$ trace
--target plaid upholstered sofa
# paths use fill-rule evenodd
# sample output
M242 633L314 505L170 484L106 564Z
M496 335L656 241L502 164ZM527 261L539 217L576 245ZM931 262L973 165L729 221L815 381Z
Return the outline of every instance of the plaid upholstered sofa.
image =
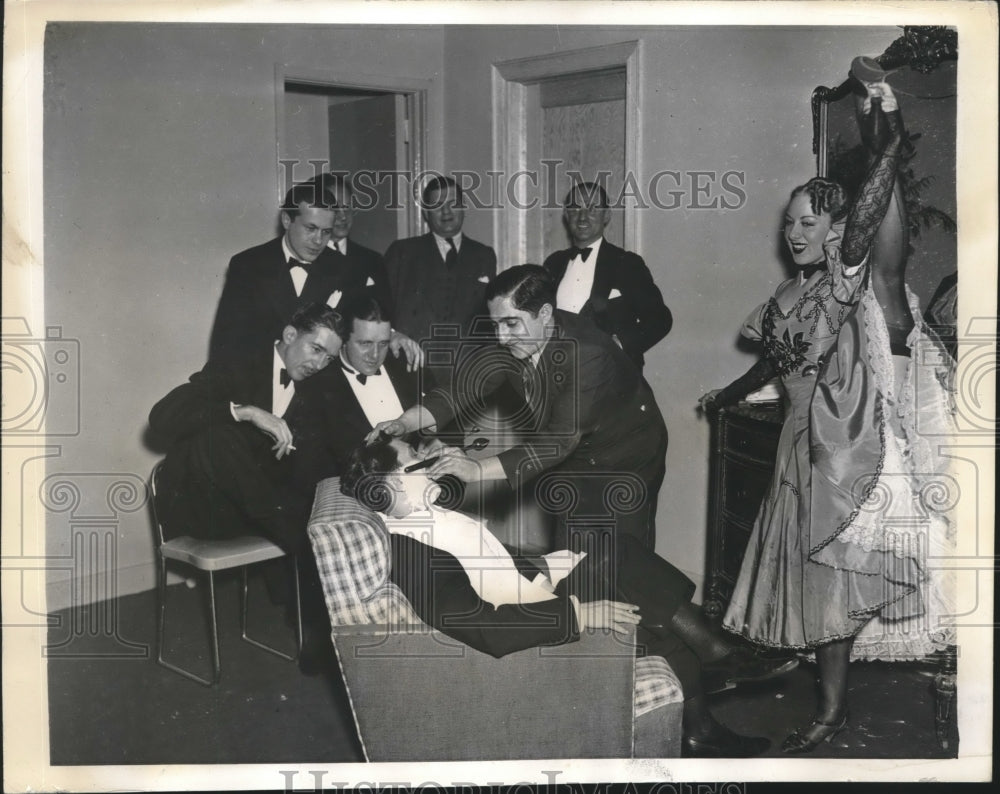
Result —
M308 530L318 564L333 629L333 640L367 761L483 760L557 758L677 757L680 749L682 702L681 686L661 657L636 658L632 643L602 632L586 634L577 643L524 650L498 659L475 650L421 623L399 589L388 580L390 563L388 533L379 516L340 492L338 477L320 482Z

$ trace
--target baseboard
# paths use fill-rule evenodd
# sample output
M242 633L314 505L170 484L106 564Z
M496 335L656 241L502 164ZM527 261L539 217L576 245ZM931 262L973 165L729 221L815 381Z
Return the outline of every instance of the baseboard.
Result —
M106 572L87 574L81 577L66 576L62 578L47 580L46 595L46 612L51 613L74 607L79 607L149 590L156 586L156 570L154 565L146 563L120 568L110 575Z

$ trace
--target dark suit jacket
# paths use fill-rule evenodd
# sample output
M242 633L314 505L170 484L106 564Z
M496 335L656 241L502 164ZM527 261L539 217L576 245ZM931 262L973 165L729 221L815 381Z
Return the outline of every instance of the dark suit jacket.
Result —
M216 315L210 343L209 359L213 361L233 362L242 359L279 338L283 329L298 306L311 302L327 303L336 290L344 296L353 291L365 289L369 278L375 282L376 297L386 298L388 294L384 269L376 253L349 242L346 257L326 248L313 263L313 270L305 281L301 295L297 297L281 245L282 237L236 254L230 262Z
M332 251L338 281L342 286L335 287L342 291L345 297L355 290L365 290L374 297L389 316L393 316L392 298L387 273L382 255L374 250L361 245L348 238L346 248L346 254L341 254L337 251Z
M324 404L324 415L339 418L336 423L327 422L323 425L324 441L342 471L354 449L359 446L372 427L347 379L355 376L344 371L336 360L316 377L323 376L322 389L317 390ZM405 358L396 359L390 351L383 364L404 411L416 404L420 398L419 375L407 371Z
M515 487L554 467L566 473L607 472L631 472L658 490L667 446L666 428L652 391L628 356L608 336L583 317L556 310L556 332L543 349L538 368L527 369L537 398L531 404L525 392L524 365L514 359L506 349L493 345L459 365L477 376L459 374L450 387L431 390L422 401L440 426L450 421L459 411L506 387L522 395L531 410L522 411L520 426L528 441L498 455L511 486Z
M433 235L427 234L392 242L385 255L385 264L392 294L395 328L417 341L430 338L433 323L456 324L466 333L472 318L487 312L484 299L486 282L496 275L497 260L493 249L463 235L458 255L457 267L450 269L445 265Z
M277 462L270 448L273 443L264 433L248 423L238 423L232 416L230 404L253 405L268 411L272 410L273 342L235 362L210 362L186 383L174 389L154 406L149 415L150 430L167 451L161 477L178 491L184 491L184 484L198 464L190 456L193 440L222 426L239 429L245 433L255 451L256 464L278 482L310 497L318 480L337 474L334 455L325 438L338 421L336 415L327 412L322 397L322 382L318 379L326 370L296 384L293 398L283 417L293 435L296 451Z
M591 319L598 327L621 340L623 349L641 370L644 363L644 353L662 339L671 329L672 316L643 259L638 255L615 246L605 239L599 248L590 298L584 305L580 314ZM572 255L572 248L552 253L543 264L558 284L564 276ZM618 290L620 296L610 297L612 290Z

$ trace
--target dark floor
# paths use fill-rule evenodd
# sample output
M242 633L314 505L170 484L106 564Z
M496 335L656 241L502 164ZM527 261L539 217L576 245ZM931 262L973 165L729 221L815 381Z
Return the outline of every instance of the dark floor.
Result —
M58 624L50 630L49 671L50 743L52 765L343 762L362 760L347 699L338 675L311 678L301 675L295 665L244 643L239 639L236 580L222 580L218 589L223 672L221 684L213 690L184 679L155 662L155 592L133 595L75 612L57 613ZM957 756L955 713L951 712L949 750L943 750L935 739L933 677L922 667L905 664L859 663L851 667L850 728L814 752L812 757L901 758L939 758ZM768 736L774 745L768 755L781 757L778 746L790 729L807 722L814 698L813 666L804 664L780 681L714 696L713 711L724 722L740 732ZM207 674L210 662L202 608L203 590L176 586L169 589L167 655ZM260 584L252 590L251 634L291 649L293 637L280 609L270 605Z

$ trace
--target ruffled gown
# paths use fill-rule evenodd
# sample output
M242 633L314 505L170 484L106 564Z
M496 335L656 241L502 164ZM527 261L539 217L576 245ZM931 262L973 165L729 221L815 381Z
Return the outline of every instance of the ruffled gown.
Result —
M862 266L848 275L834 250L827 267L800 284L797 277L780 285L775 296L749 315L743 334L763 341L763 352L777 364L787 398L774 476L758 514L723 626L760 645L805 650L833 640L855 637L854 658L913 659L953 642L954 584L946 563L954 542L954 527L949 515L957 502L957 486L937 448L952 434L951 359L922 324L914 296L908 293L916 325L908 340L911 358L892 357L884 319Z

